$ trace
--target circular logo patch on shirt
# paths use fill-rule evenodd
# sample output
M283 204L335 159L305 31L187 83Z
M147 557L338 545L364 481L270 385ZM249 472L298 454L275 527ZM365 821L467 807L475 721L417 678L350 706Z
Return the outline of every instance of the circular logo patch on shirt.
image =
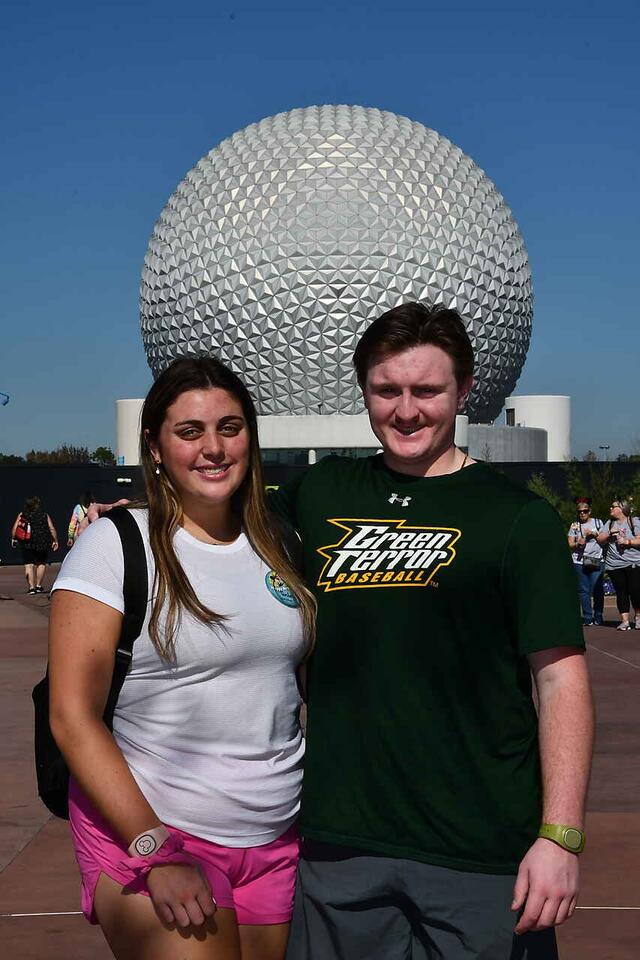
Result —
M298 600L284 581L275 571L271 570L267 574L265 578L266 585L270 593L280 602L288 607L294 608L299 606Z

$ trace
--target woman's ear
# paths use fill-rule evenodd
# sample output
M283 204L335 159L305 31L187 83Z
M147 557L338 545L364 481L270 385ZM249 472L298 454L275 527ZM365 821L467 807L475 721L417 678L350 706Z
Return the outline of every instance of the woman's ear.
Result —
M157 464L161 463L161 456L158 445L154 441L150 439L150 434L148 429L146 429L143 434L146 443L148 448L149 449L154 460Z

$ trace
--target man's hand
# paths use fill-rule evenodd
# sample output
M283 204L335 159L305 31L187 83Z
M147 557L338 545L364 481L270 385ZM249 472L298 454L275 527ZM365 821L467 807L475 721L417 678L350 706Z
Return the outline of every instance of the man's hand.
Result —
M154 907L161 920L168 925L174 923L180 928L203 925L216 911L217 907L208 883L199 867L186 864L169 864L153 867L147 876L147 884Z
M539 931L548 927L560 925L572 916L576 906L579 883L579 867L578 856L565 850L553 842L539 837L524 857L520 865L514 888L514 896L511 909L518 912L524 905L523 912L514 930L518 935L530 931Z
M87 513L79 525L79 529L81 533L91 523L98 519L112 509L119 506L127 506L131 501L127 499L121 499L113 503L108 504L96 503L91 503L88 508Z

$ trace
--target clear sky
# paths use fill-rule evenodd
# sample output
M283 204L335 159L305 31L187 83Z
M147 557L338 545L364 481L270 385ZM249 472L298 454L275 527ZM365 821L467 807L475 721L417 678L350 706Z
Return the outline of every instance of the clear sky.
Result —
M638 239L640 220L640 6L636 1L557 0L437 3L426 0L345 0L333 3L133 0L91 3L7 0L0 35L0 272L0 389L12 398L0 411L0 452L24 454L29 448L50 449L62 444L115 446L115 399L142 396L151 383L138 324L138 286L143 258L154 223L177 184L204 154L239 128L281 111L321 103L361 104L405 115L447 136L487 172L511 207L529 251L535 297L532 345L516 393L567 393L573 397L573 451L576 456L608 442L611 453L640 451L640 353Z

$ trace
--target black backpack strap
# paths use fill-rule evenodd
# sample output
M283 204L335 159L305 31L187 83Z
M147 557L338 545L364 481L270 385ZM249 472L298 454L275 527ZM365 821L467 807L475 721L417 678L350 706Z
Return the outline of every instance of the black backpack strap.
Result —
M116 526L122 543L124 566L123 592L124 598L124 612L120 638L115 657L113 678L104 714L105 723L111 730L115 707L132 659L133 644L142 631L148 602L148 575L146 555L141 533L137 523L129 510L119 506L104 515Z

